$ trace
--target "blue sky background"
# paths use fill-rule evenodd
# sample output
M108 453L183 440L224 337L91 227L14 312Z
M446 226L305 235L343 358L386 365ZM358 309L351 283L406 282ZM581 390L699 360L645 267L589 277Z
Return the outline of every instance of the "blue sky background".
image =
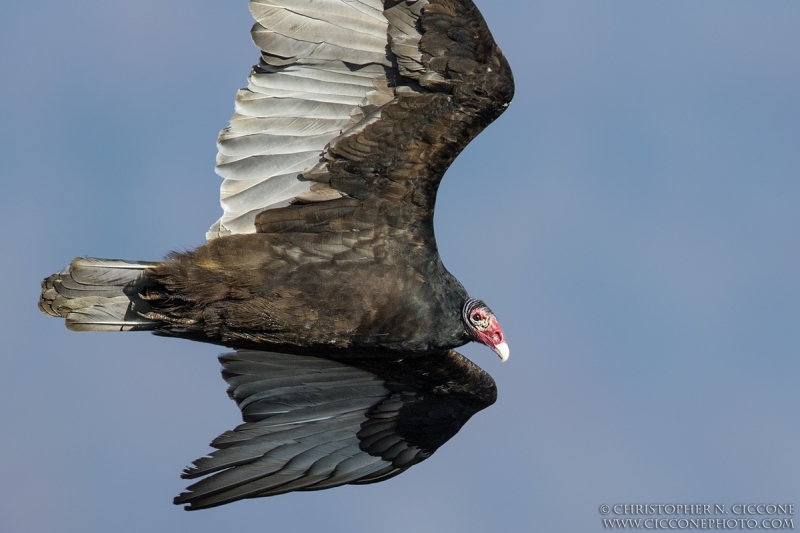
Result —
M175 0L40 2L9 3L0 19L0 140L2 277L0 407L0 530L5 532L278 531L382 532L601 531L601 503L800 503L800 30L800 4L793 1L478 1L514 70L518 90L511 108L458 158L442 184L435 223L443 260L474 296L485 299L499 316L512 350L506 365L483 346L461 350L496 377L499 402L477 416L431 459L389 482L242 502L189 514L170 503L183 486L180 469L209 450L206 443L241 420L218 372L218 347L135 334L75 334L36 310L40 280L79 255L148 260L201 244L207 227L218 218L218 179L213 172L216 136L232 113L234 96L258 56L247 34L252 23L246 1Z

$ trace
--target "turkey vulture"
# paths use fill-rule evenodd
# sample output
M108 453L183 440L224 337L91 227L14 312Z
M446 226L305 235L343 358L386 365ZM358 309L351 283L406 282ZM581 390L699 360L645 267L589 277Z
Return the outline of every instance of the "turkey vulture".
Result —
M473 340L485 344L506 361L509 351L494 314L481 300L473 299L441 263L433 231L434 204L440 179L462 149L507 108L513 94L513 74L472 0L250 0L250 9L256 20L251 34L262 55L236 99L235 114L218 139L217 172L222 176L221 201L224 213L207 234L208 242L194 251L170 253L162 263L76 258L67 269L43 280L39 308L47 314L65 318L67 327L79 331L151 331L156 334L218 344L236 350L220 357L229 394L241 409L245 423L212 441L215 451L185 470L182 477L200 480L174 500L192 510L248 498L386 480L430 456L475 413L496 401L493 378L452 349Z

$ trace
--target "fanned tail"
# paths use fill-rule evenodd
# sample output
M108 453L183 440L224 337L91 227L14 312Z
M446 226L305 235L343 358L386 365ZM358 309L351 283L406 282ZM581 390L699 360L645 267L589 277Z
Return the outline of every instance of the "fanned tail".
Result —
M75 258L66 269L43 280L42 291L38 306L41 311L52 316L65 318L67 328L76 331L120 331L153 330L163 323L144 316L151 311L147 301L141 297L150 283L146 273L147 269L158 263L86 258Z

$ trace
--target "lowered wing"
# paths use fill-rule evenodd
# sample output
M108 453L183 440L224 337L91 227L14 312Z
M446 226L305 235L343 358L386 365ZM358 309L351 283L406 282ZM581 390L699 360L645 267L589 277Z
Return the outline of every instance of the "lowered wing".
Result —
M203 478L174 499L176 504L186 504L190 510L212 507L242 499L275 495L298 490L318 490L346 484L372 483L393 477L428 457L441 445L455 435L471 416L496 401L496 387L491 377L461 355L453 351L419 357L384 361L348 359L346 363L315 357L242 350L221 356L223 378L230 384L228 392L242 410L244 424L217 437L210 445L217 449L185 470L182 477L190 479Z

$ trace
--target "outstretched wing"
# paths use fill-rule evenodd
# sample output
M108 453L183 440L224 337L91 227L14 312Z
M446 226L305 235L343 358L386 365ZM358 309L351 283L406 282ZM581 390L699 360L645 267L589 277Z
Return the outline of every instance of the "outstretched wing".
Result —
M394 476L428 457L462 427L472 415L496 401L496 387L491 377L461 355L453 351L414 358L383 361L352 359L345 363L315 357L244 350L222 356L223 376L230 386L228 392L241 408L245 423L217 437L211 444L216 450L185 470L182 477L191 479L206 476L175 498L175 504L185 504L191 510L217 506L241 499L275 495L298 490L318 490L346 484L373 483Z
M249 3L256 22L251 35L262 51L261 60L250 74L248 87L237 93L236 110L229 127L220 133L217 171L224 179L221 189L222 218L209 229L208 238L237 233L352 231L383 225L408 227L421 221L430 226L438 183L448 166L466 145L507 107L514 92L511 71L472 0L253 0Z

